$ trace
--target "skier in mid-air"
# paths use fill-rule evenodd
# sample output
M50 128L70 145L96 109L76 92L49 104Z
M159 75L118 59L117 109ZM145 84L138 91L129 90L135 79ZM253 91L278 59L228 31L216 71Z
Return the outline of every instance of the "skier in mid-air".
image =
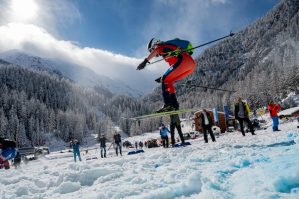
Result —
M179 104L176 97L174 85L174 82L182 79L193 73L196 65L194 60L191 55L193 52L191 43L185 40L176 39L163 42L154 38L149 41L148 48L150 55L137 67L137 71L138 70L144 69L147 63L153 58L158 56L162 56L165 61L171 66L162 76L155 80L159 83L162 83L162 93L164 102L164 106L159 110L155 112L164 112L171 111L179 109Z

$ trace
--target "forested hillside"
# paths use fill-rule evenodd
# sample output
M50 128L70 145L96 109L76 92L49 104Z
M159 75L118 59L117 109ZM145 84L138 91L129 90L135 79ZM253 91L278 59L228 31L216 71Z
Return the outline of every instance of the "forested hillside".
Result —
M114 125L119 125L124 128L125 132L130 133L130 124L120 117L129 117L144 110L146 112L146 108L135 99L127 96L118 96L104 95L89 89L84 89L66 79L48 73L44 71L38 71L23 68L3 62L0 66L0 137L6 137L17 141L18 146L43 145L45 142L45 137L49 135L54 135L67 142L71 139L75 138L81 141L91 133L104 133L111 137Z

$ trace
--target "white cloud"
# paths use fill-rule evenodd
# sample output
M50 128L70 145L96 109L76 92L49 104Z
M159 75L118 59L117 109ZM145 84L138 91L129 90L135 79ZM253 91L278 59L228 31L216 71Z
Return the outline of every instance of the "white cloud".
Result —
M136 68L142 60L137 58L129 57L119 54L114 54L111 52L99 49L86 47L82 48L72 42L63 40L58 40L50 34L44 29L32 24L10 23L8 25L0 26L0 51L2 52L10 50L17 49L43 57L60 59L72 63L81 65L90 68L99 74L108 76L115 79L119 79L127 83L132 87L147 91L153 87L153 80L164 70L158 67L150 67L143 71L136 71Z
M211 36L211 32L216 37L229 33L232 22L232 12L225 12L223 9L230 4L229 0L195 0L191 1L179 0L155 0L152 5L150 19L147 25L148 29L144 33L145 37L160 37L160 39L165 40L171 39L177 37L187 39L193 42L194 44L203 43L207 37ZM160 13L164 13L162 18Z
M81 47L78 43L61 39L59 34L65 28L74 23L79 23L84 20L74 2L70 0L50 0L14 0L9 2L0 0L0 52L16 49L42 57L59 59L84 66L90 68L99 74L107 76L113 79L118 79L123 81L132 87L140 90L147 91L153 88L154 84L154 79L162 74L166 67L161 67L161 64L153 65L142 71L136 71L136 66L144 60L110 52L105 50L87 47ZM20 13L20 7L26 6L35 13L26 12Z

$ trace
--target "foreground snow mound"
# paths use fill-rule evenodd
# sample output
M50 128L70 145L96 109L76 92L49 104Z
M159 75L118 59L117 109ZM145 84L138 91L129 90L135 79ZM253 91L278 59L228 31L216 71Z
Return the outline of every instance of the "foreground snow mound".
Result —
M203 138L191 141L192 145L184 147L164 149L160 148L144 149L145 153L136 154L128 156L115 157L113 149L108 152L108 158L102 160L99 156L99 151L90 151L88 155L82 156L83 161L74 163L73 158L66 155L55 158L42 159L23 165L20 169L0 170L0 199L25 198L64 198L100 199L121 198L146 199L157 198L187 198L202 199L251 198L261 199L286 198L299 198L299 144L298 140L299 134L295 123L290 122L280 126L282 131L273 133L271 127L263 131L257 131L256 137L248 134L244 137L238 132L224 134L217 138L217 142L205 144ZM97 160L90 157L97 157ZM122 154L127 154L127 150Z

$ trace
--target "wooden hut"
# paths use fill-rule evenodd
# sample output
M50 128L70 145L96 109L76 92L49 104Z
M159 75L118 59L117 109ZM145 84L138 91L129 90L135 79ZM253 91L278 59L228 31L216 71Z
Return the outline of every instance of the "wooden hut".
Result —
M219 120L218 124L216 124L221 129L221 133L224 133L226 131L227 127L226 120L225 121L225 116L224 112L219 112L218 110L218 120ZM194 117L195 129L197 131L202 132L201 120L200 117L202 110L198 110L200 111L195 112L194 116L196 117ZM207 110L213 119L214 123L215 123L214 114L212 110L208 110L207 108Z

